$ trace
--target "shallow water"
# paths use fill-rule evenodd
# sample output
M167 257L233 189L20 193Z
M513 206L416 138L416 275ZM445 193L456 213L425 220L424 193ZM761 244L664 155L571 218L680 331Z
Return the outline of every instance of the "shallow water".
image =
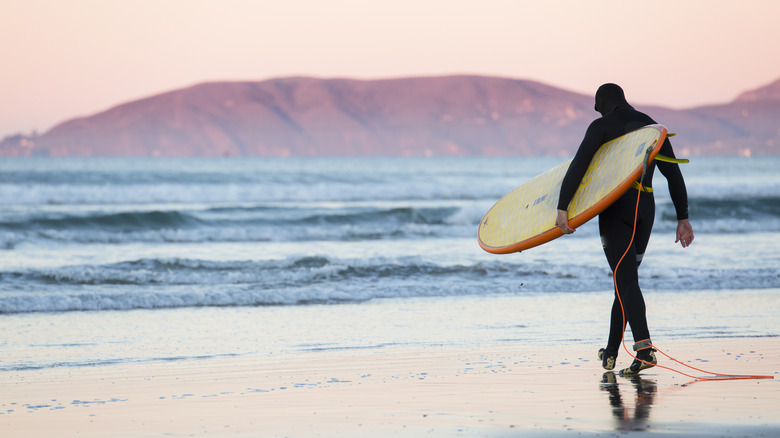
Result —
M390 348L394 345L478 344L483 341L562 342L600 343L605 333L612 281L602 253L595 220L581 227L577 233L523 253L499 256L483 252L476 243L476 227L485 211L507 191L563 159L548 158L448 159L343 158L331 159L8 159L0 161L0 322L3 370L72 366L347 348ZM654 234L640 274L654 337L777 336L780 281L780 178L776 171L780 157L755 159L695 158L684 168L696 241L688 250L674 244L674 214L660 174L655 177L657 216Z
M90 366L156 361L174 361L233 356L270 356L314 351L359 350L425 349L443 346L478 348L482 345L509 344L527 347L561 345L562 352L592 348L594 355L606 338L611 297L607 292L560 292L544 294L505 294L377 299L368 302L333 305L234 307L209 307L150 310L11 314L0 317L0 332L4 333L3 354L0 370L6 371L57 367ZM646 291L649 323L657 345L689 339L699 339L780 336L777 313L780 297L779 289L728 290L681 293L673 291ZM630 329L626 335L630 346Z

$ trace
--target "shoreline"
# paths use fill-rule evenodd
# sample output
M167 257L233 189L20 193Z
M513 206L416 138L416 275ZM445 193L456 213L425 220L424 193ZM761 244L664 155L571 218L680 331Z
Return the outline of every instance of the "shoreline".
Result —
M684 340L660 346L664 351L691 365L721 373L771 375L773 380L698 381L657 367L643 371L639 378L627 378L602 370L592 347L579 344L548 346L518 342L497 344L416 348L402 345L378 350L347 349L209 359L5 372L0 375L4 396L0 406L0 426L10 438L48 435L89 437L198 436L442 436L605 436L627 433L672 436L724 436L780 432L780 380L780 349L771 337ZM625 352L620 353L618 368L630 363ZM659 364L680 366L659 355Z

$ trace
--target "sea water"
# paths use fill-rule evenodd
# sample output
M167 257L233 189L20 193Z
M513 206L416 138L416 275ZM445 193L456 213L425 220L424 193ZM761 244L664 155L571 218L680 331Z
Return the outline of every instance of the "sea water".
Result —
M591 342L604 337L613 281L601 249L595 219L571 235L518 254L494 255L480 250L475 235L481 216L506 192L565 159L552 157L472 158L33 158L0 160L0 371L196 358L340 348L382 349L395 345L418 346L491 342ZM697 239L687 250L674 243L676 220L663 177L657 171L654 181L657 209L653 237L639 273L654 337L780 336L780 173L780 157L696 157L682 167L688 188L691 220Z

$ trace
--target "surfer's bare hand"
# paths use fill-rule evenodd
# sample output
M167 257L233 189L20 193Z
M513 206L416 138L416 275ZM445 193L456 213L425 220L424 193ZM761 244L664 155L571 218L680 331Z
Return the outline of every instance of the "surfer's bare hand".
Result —
M558 211L556 220L555 225L565 234L570 234L574 232L574 229L570 228L568 220L568 212L565 210L556 210Z
M694 239L693 231L689 221L686 219L678 221L678 224L676 232L676 238L675 243L680 242L683 248L690 246Z

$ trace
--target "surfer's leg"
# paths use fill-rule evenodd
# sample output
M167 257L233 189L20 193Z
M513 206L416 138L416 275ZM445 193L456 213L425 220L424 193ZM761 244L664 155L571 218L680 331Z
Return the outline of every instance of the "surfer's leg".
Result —
M613 303L610 321L610 329L606 348L598 350L598 358L602 360L602 367L607 370L614 369L619 350L619 348L625 328L621 307L616 297Z
M636 249L636 266L639 267L644 257L645 252L648 245L654 222L655 211L654 198L651 194L643 193L641 199L639 208L634 242Z
M608 350L614 351L616 357L619 346L620 346L626 326L626 321L624 321L622 308L617 297L615 297L611 311L610 328L607 346Z
M650 368L656 365L657 361L650 337L646 319L645 304L637 281L638 299L642 304L636 308L641 308L641 318L637 319L632 318L631 325L635 343L634 347L636 358L629 368L621 370L620 374L626 375L637 374L642 370ZM648 194L643 194L640 202L634 241L634 245L636 249L636 268L640 265L651 234L654 217L654 198ZM640 326L643 330L635 328Z
M652 209L652 198L647 202L640 203L640 211L633 243L632 239L636 198L631 190L629 196L624 196L602 213L599 218L599 225L604 251L611 269L614 273L616 282L616 294L620 294L620 300L616 297L612 307L610 331L607 349L618 348L625 329L623 322L623 312L625 312L625 320L631 326L635 341L644 340L650 338L645 312L645 303L638 282L638 248L643 252L647 245L652 224L652 215L649 223L645 219ZM625 252L625 257L615 273L616 266Z
M625 228L614 205L603 212L599 217L599 225L602 243L604 251L611 269L614 271L615 266L620 257L616 249L624 239L619 236L624 233L618 231ZM610 328L606 347L599 351L599 358L602 359L602 366L606 369L610 370L614 368L615 363L626 326L627 316L624 320L624 308L621 304L616 294L611 308L610 317ZM622 246L624 251L628 241L626 241Z
M633 244L634 250L633 260L636 260L636 268L631 270L632 274L630 280L634 286L636 295L631 297L637 301L633 304L632 311L633 313L630 322L635 343L642 341L649 340L650 336L646 315L646 307L645 303L638 280L638 268L643 260L646 249L648 245L654 221L655 210L654 205L654 197L648 193L642 193L639 207ZM631 206L635 209L635 205Z

